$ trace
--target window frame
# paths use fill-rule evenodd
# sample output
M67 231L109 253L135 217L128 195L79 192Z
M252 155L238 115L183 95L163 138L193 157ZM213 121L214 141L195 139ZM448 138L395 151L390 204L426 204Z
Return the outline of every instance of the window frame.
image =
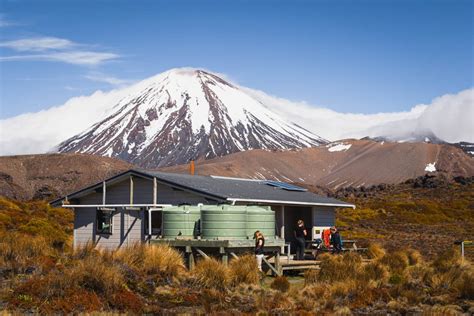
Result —
M115 210L109 210L105 211L99 208L97 208L96 211L96 234L101 235L112 235L113 233L113 219L115 214ZM99 221L100 217L99 214L102 214L103 218L104 216L104 215L109 217L110 221L109 227L107 231L103 230L105 229L100 230L99 227ZM109 215L104 212L108 212L111 214Z

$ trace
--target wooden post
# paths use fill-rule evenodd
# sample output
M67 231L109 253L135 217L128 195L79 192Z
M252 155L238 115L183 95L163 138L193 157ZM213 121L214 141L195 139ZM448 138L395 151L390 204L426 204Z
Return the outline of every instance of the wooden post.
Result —
M219 251L221 255L221 259L223 264L226 266L228 265L228 256L227 252L226 252L224 247L219 247Z
M276 254L275 259L275 267L278 273L277 275L282 275L282 267L280 259L280 254L279 250Z
M188 261L188 266L189 270L193 270L195 266L195 262L193 252L191 247L190 246L186 246L185 249L186 255L187 253Z
M103 191L102 204L105 205L106 205L106 183L107 182L103 181Z
M262 258L264 263L272 270L275 275L280 276L281 276L281 275L277 269L275 269L275 267L269 262L265 256Z
M133 205L134 189L134 187L133 176L130 176L130 205Z
M153 179L153 204L156 205L157 203L157 180L155 176Z
M151 240L152 234L152 211L150 210L148 210L148 230L150 238Z
M286 206L282 205L282 211L281 209L282 215L282 221L281 225L282 224L281 228L280 233L281 236L279 236L283 239L285 239L285 207Z

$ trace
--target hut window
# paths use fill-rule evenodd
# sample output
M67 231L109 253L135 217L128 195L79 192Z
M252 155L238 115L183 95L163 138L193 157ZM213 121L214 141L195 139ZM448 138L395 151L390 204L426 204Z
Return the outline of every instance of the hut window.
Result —
M98 209L97 212L97 233L100 234L112 234L112 219L113 215L112 211L108 210L104 210Z

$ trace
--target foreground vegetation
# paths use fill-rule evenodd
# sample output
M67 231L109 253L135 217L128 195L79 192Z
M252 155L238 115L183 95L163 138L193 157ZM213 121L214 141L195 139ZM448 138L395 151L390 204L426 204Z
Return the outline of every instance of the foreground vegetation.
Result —
M456 240L472 240L474 236L474 178L465 178L454 181L441 177L425 176L396 185L380 185L367 188L359 188L354 190L350 188L342 189L339 197L357 205L357 210L342 209L337 212L337 224L342 230L343 237L365 241L365 245L376 242L380 243L387 249L391 251L411 247L418 250L426 257L433 258L439 253L452 246ZM467 254L474 261L474 249L468 249Z
M474 314L474 267L469 261L462 262L458 250L447 245L439 248L436 253L423 256L418 250L409 250L407 246L387 251L372 242L366 255L372 260L368 263L355 253L321 256L321 269L309 271L299 278L273 277L264 278L257 272L255 259L251 254L232 261L227 267L214 260L200 260L193 272L186 269L181 254L169 247L136 245L132 247L115 251L100 251L89 245L75 251L71 248L72 214L68 210L51 208L44 202L21 203L0 198L0 310L24 313L57 314L101 311L105 312L148 313L179 313L202 314L216 313L283 314L385 314L389 313L439 315ZM358 224L371 223L367 220L373 207L365 203L361 208L359 223L349 215L343 220L354 221L356 232L363 227ZM393 215L403 212L394 207ZM460 191L467 199L472 198L464 191Z
M1 293L2 308L17 312L32 312L41 314L102 311L138 313L187 313L206 314L211 312L236 313L335 313L342 315L369 313L406 312L423 312L455 315L474 312L474 267L469 263L460 261L459 254L452 249L432 262L425 262L417 251L386 253L381 247L370 246L369 254L373 260L366 264L357 253L323 256L320 271L312 270L305 273L304 284L290 284L285 277L271 278L269 286L261 280L254 257L250 255L234 259L227 267L215 260L201 259L193 271L186 271L181 255L177 251L166 246L150 246L138 245L116 251L99 251L90 246L60 255L40 236L16 244L3 238L0 244L3 274ZM17 241L25 237L15 235Z

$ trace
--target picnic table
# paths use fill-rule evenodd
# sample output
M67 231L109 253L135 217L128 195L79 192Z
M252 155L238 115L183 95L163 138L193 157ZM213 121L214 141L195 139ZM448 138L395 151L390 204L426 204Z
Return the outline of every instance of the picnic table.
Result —
M319 252L332 252L332 245L328 248L324 247L318 248L318 243L314 240L306 240L306 244L305 253L312 254L315 258ZM357 247L356 242L358 241L349 239L350 240L343 240L343 245L342 250L343 252L352 251L364 251L367 249L365 248L361 248Z

